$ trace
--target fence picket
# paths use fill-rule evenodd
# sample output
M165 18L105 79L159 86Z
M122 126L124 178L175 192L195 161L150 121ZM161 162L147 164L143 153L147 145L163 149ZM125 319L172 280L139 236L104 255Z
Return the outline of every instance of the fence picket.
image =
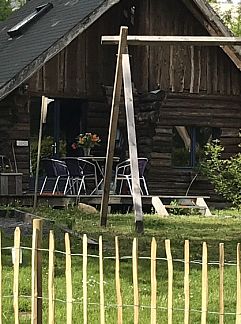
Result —
M100 323L103 324L105 323L105 310L104 293L104 282L103 275L104 277L103 268L103 249L102 236L100 236L99 239L99 264L100 282Z
M87 293L87 249L87 236L85 233L83 236L83 324L87 324L88 320L88 316Z
M17 226L14 232L14 256L13 260L14 264L14 273L13 292L13 300L14 314L15 324L18 324L19 322L19 274L20 254L20 228L18 227Z
M133 239L132 258L132 264L133 270L132 268L133 274L133 282L134 300L134 324L138 324L139 322L139 300L138 281L138 247L137 238L135 238Z
M2 239L1 230L0 232L0 324L2 324L2 310L3 312L2 303Z
M37 321L37 230L34 226L33 228L32 241L32 254L31 277L31 284L32 286L31 291L32 289L31 296L31 324L35 324Z
M201 320L201 324L205 324L207 323L207 319L208 301L208 265L207 250L207 246L206 242L203 242L203 246L202 265L202 303Z
M241 281L240 270L240 243L238 243L237 246L237 289L236 306L236 324L240 324L241 322L241 284L240 279Z
M172 257L171 253L170 240L165 240L165 247L167 260L168 270L168 307L167 305L168 311L168 324L172 324L172 316L173 298L173 266Z
M116 261L115 266L115 274L116 292L117 301L118 313L118 319L117 323L120 324L122 324L123 323L122 304L121 285L120 280L120 267L119 254L119 250L118 237L115 237L115 257Z
M184 324L189 324L190 316L190 288L189 283L190 265L190 251L189 240L185 240L184 251L184 292L185 298L184 317Z
M153 236L151 244L151 324L155 324L156 322L156 314L157 296L157 289L156 270L156 260L157 244L155 239Z
M49 304L48 323L50 324L54 324L55 322L55 307L54 300L55 296L54 287L54 248L55 250L54 241L54 235L52 229L49 234L49 262L48 281L48 294Z
M224 324L224 245L225 244L221 243L219 245L219 324Z
M71 255L70 242L69 233L65 233L65 242L66 262L66 294L67 310L66 308L67 314L67 324L72 324L72 307L73 309L72 301L73 303L72 296L72 282L71 263Z

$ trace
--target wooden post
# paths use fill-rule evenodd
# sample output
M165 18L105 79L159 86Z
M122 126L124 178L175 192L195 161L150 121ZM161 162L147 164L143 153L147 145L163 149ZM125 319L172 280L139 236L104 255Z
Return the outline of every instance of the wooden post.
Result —
M83 284L82 282L83 288L83 324L87 324L88 322L88 312L87 287L87 263L88 253L87 255L88 247L87 236L85 233L83 236Z
M206 324L207 322L208 301L208 263L207 250L207 246L206 242L203 242L203 246L202 265L202 301L201 320L201 324Z
M33 219L33 232L32 255L32 311L33 315L32 316L31 324L42 324L42 254L41 250L42 242L42 231L43 219Z
M120 30L119 43L116 68L114 85L112 103L109 130L107 147L106 158L105 172L104 181L104 186L102 196L100 216L100 222L101 226L106 226L107 224L108 203L109 199L110 184L112 175L113 160L115 144L116 133L119 111L119 106L121 94L122 82L122 54L127 52L127 41L128 27L124 27L122 26Z
M55 251L54 236L53 231L50 231L49 236L49 262L48 281L48 291L49 305L48 324L54 324L55 322L55 304L54 300L55 296L54 287L54 249Z
M17 226L14 232L14 256L13 260L14 264L14 273L13 292L13 298L14 314L15 324L19 324L19 274L20 254L20 228L18 227Z
M155 239L153 236L151 244L151 324L156 324L157 314L157 288L156 269L156 262L157 244Z
M219 246L219 275L220 273L219 280L220 284L219 285L219 324L224 324L224 243L220 243Z
M236 324L240 324L241 322L241 274L240 257L240 243L238 243L237 246L237 288L236 305Z
M116 290L116 295L118 311L118 318L117 322L118 324L122 324L123 322L123 311L122 313L123 308L121 291L120 274L120 265L119 254L119 250L118 237L115 237L115 245L116 263L115 272Z
M184 289L185 301L184 320L184 324L189 324L189 320L190 314L189 316L190 308L190 289L189 282L190 264L190 260L189 241L187 240L185 240L184 255L184 260L185 264L184 269Z
M173 309L172 311L173 305L173 264L172 257L171 253L170 240L165 240L165 247L167 260L168 270L168 307L167 305L168 311L168 324L172 324L172 315Z
M37 162L35 180L34 199L33 207L34 209L35 210L37 206L37 195L38 185L39 169L40 161L41 147L42 135L42 131L44 119L46 113L47 107L47 98L43 96L42 97L41 112L39 128L38 146L37 157Z
M139 298L138 279L138 247L137 238L134 238L133 243L132 254L133 280L134 299L134 319L133 323L136 324L140 323L139 322Z
M105 324L105 309L104 292L104 280L103 261L103 247L102 236L100 236L99 239L99 268L100 292L100 324Z
M134 111L133 98L132 89L131 74L129 58L129 54L123 54L122 57L123 81L124 85L125 102L127 125L128 138L129 148L130 162L132 181L133 202L135 217L136 230L139 234L144 232L143 214L142 209L142 204L140 186L137 149L136 136L135 124Z
M2 239L1 230L0 233L0 324L2 324Z
M72 290L72 281L71 262L71 255L70 242L69 233L65 233L65 242L66 262L66 269L65 273L66 277L66 300L67 304L66 309L66 324L72 324L72 311L73 307Z

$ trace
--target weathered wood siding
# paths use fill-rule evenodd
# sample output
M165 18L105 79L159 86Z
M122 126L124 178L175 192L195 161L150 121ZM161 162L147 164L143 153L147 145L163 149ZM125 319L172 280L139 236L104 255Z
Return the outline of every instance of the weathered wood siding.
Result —
M225 147L225 156L229 156L239 151L239 129L241 125L241 116L240 95L241 83L240 72L221 48L212 47L165 46L155 47L142 46L144 47L130 47L132 76L135 87L139 93L144 93L159 88L165 91L167 96L159 108L159 118L151 122L139 117L150 113L140 102L135 103L139 154L149 157L148 180L151 194L184 194L193 176L193 171L174 169L171 164L172 126L201 126L220 127L222 131L222 143ZM88 99L88 130L98 132L103 140L100 150L104 151L107 137L110 107L105 101L103 94L102 85L113 85L117 46L101 46L101 35L118 34L121 25L129 25L129 34L150 35L208 35L207 31L201 24L190 12L180 0L149 0L129 1L125 0L112 8L61 52L52 59L29 80L31 94L44 95L56 97L75 97ZM202 179L195 181L191 189L206 195L212 188ZM125 124L122 117L120 123Z
M156 120L147 116L151 114L147 109L144 121L143 118L141 103L136 102L136 108L137 116L136 117L139 154L149 158L148 175L148 180L150 192L154 194L169 194L174 193L184 195L196 171L189 169L180 169L172 167L172 139L173 126L190 126L217 127L221 129L221 143L225 148L223 156L225 158L240 152L240 141L239 130L241 126L241 107L240 98L233 96L220 97L218 96L190 94L174 94L170 93L162 103L159 103L159 108ZM199 176L190 188L190 192L206 195L213 194L213 188L204 179ZM157 105L154 101L152 104Z
M29 141L30 129L29 117L28 104L28 98L26 95L19 93L19 90L16 91L10 95L0 102L0 135L1 139L0 144L0 154L5 155L9 158L14 171L15 171L14 154L15 153L18 172L23 173L23 189L26 189L29 179L29 146L17 146L16 143L17 140Z

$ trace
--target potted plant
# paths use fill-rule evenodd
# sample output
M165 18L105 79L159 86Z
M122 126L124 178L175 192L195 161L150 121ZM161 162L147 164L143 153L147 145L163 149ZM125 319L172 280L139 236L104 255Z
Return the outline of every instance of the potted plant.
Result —
M87 133L83 134L79 134L76 140L77 141L72 144L72 147L74 150L80 147L82 148L84 156L89 156L92 148L99 144L101 141L98 135L90 133Z

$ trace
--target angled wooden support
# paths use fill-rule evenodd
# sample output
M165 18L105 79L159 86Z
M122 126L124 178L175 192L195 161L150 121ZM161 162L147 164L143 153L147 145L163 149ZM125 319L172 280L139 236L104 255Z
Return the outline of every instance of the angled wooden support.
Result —
M119 107L121 94L122 82L122 54L127 52L127 41L128 27L124 27L122 26L120 31L118 52L117 57L117 61L116 68L114 85L112 103L109 130L107 147L106 158L105 172L104 181L104 185L101 204L100 218L100 222L101 226L107 226L107 218L109 197L110 185L112 174L113 160L115 144L116 133L119 111Z
M152 199L152 204L155 210L158 215L163 217L164 216L169 216L168 212L161 200L158 196L153 196Z
M198 197L196 200L196 204L198 207L202 207L200 208L200 212L202 212L204 216L212 216L212 214L206 203L204 198L202 197Z
M128 54L123 54L122 57L123 81L124 85L124 92L126 113L127 127L128 138L129 148L130 164L132 181L133 203L135 218L136 231L139 233L143 233L144 229L142 203L140 186L140 182L138 162L137 146L136 137L135 122L134 111L133 98L131 77L130 62Z

